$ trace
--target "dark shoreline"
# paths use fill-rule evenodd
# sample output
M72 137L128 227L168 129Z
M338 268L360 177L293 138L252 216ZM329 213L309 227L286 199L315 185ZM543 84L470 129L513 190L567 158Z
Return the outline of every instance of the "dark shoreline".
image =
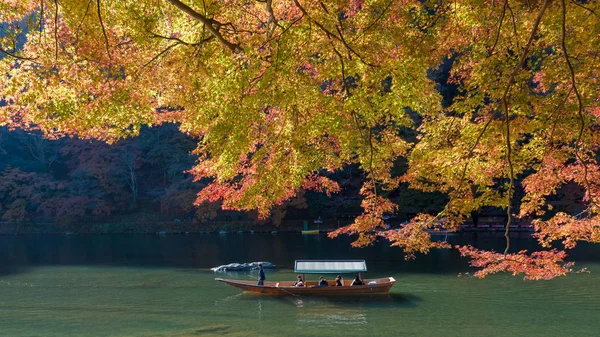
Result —
M244 234L270 234L274 235L281 234L302 234L302 230L298 229L280 229L274 228L272 229L258 228L257 229L230 231L169 231L165 230L156 232L150 231L126 231L104 232L82 231L11 231L0 231L0 236L39 235L130 235L157 235L161 236L166 235L221 235ZM484 233L504 235L504 229L496 228L468 228L457 231L427 230L432 235L456 235L480 233ZM518 228L510 229L509 233L533 233L534 230ZM336 229L320 229L318 235L328 234ZM318 234L305 234L308 235L316 235Z

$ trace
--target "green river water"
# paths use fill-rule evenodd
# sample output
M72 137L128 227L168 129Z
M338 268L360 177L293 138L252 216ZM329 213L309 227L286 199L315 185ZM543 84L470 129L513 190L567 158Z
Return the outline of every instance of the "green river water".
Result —
M0 236L0 336L20 337L109 336L181 337L186 336L560 336L600 336L600 250L598 246L585 245L572 252L578 268L586 267L591 272L576 274L550 281L532 282L507 275L495 275L482 280L458 274L473 271L452 251L436 251L412 261L404 261L401 251L381 243L365 249L351 249L347 238L330 240L322 236L250 234L180 235L167 236L145 235L85 236ZM365 258L369 269L367 277L394 276L398 281L388 296L328 298L308 297L273 297L246 293L214 281L215 275L207 268L231 262L271 261L281 268L266 271L268 280L294 280L293 261L301 258ZM447 238L454 243L473 243L480 247L502 249L503 237L480 234ZM515 249L533 248L534 242L526 237L513 237ZM256 273L231 273L224 277L253 280Z

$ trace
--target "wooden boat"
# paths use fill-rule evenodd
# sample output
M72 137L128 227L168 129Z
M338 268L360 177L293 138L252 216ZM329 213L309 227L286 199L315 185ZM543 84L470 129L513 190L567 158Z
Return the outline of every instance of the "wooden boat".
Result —
M302 230L302 234L305 235L316 235L320 233L321 232L317 229L313 230Z
M317 286L317 282L307 282L305 287L299 287L293 286L294 282L264 282L264 286L258 286L256 281L245 281L216 278L215 280L222 282L234 287L239 288L245 291L273 295L339 295L362 294L366 294L387 293L396 281L393 277L387 277L385 278L364 280L365 285L357 286L350 286L351 281L344 281L344 286L335 286L331 285L322 287Z
M392 277L388 277L376 279L363 279L364 285L351 286L352 280L343 280L343 286L335 286L335 281L329 280L329 286L318 286L318 281L308 281L303 277L305 281L305 286L299 287L294 285L294 281L284 281L280 282L272 281L265 281L263 285L257 285L256 281L233 280L229 279L216 278L215 280L246 291L265 294L286 296L287 295L344 295L367 294L387 293L395 283L397 281ZM296 273L305 274L340 274L361 273L366 271L366 265L364 260L297 260L295 269Z

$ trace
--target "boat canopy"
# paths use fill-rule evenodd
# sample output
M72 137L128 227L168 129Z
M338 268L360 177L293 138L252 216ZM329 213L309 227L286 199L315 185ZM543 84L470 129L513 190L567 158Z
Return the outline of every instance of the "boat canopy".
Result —
M318 274L325 273L354 273L367 271L366 263L365 260L295 260L295 272L298 273Z

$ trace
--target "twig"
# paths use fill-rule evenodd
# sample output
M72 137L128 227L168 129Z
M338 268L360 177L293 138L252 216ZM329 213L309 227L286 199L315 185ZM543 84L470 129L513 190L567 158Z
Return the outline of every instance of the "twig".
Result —
M363 57L357 52L348 44L346 42L343 36L339 36L327 29L324 25L317 21L313 19L303 6L297 1L299 0L294 0L295 5L298 7L305 16L325 33L327 37L332 38L342 43L347 50L359 58L361 62L372 67L375 67L375 65L365 61ZM336 25L336 29L340 30Z
M511 15L513 30L513 32L515 36L515 40L517 47L517 49L520 49L519 38L517 30L516 19L513 11L509 4L507 7Z
M97 13L98 17L102 30L103 35L105 40L105 46L106 50L109 60L110 64L112 64L112 57L110 53L109 46L109 42L108 38L102 17L101 12L100 0L97 0Z
M88 13L91 6L92 0L89 0L87 4L86 9L78 26L75 32L75 36L77 37L77 42L79 39L79 32L81 28Z
M58 39L58 0L55 0L55 10L54 27L55 47L55 59L57 62L58 58L58 44L59 46Z
M274 12L272 6L272 0L266 0L266 4L265 5L266 9L269 14L269 16L267 24L267 40L269 40L278 24L277 20L275 17Z
M496 48L503 22L508 5L508 0L504 0L504 4L499 21L497 30L495 36L494 42L492 46L488 52L488 55L491 56Z
M508 235L510 226L512 222L512 206L511 208L512 195L514 188L514 170L512 162L512 149L510 139L510 119L508 103L508 97L517 75L519 71L523 66L527 58L529 51L539 27L541 20L546 9L552 0L545 0L541 8L535 21L528 40L518 63L514 68L510 76L502 97L505 119L505 131L506 135L505 139L507 148L506 153L506 159L509 169L509 179L510 177L509 187L507 193L507 221L504 235L506 240L506 246L504 254L505 258L510 248L510 239Z
M0 53L2 53L14 58L22 60L31 61L36 59L39 57L29 57L19 56L14 53L8 51L1 48L0 49Z
M185 4L178 0L166 0L192 18L196 20L201 22L211 34L217 38L222 45L226 47L233 52L239 51L243 51L239 44L237 44L230 42L226 39L224 37L219 30L221 23L212 19L210 19L203 15L197 12ZM213 26L215 23L217 27Z
M44 10L44 0L40 0L40 16L39 25L40 33L43 32L43 28Z
M183 43L180 42L178 41L170 45L143 65L140 69L140 70L144 68L153 62L157 59L162 55L164 54L174 47L179 45Z
M600 18L596 12L594 10L583 5L574 0L571 0L572 3L588 11L595 16L599 18Z
M568 66L572 88L577 98L578 105L578 109L577 113L580 121L580 126L576 144L576 150L575 154L578 160L582 163L584 170L584 181L591 203L597 208L599 207L593 197L588 176L588 168L586 163L580 153L583 146L581 141L585 127L585 118L583 114L583 100L577 86L576 82L574 69L569 56L566 46L566 7L565 0L561 0L562 15L561 30L561 47L563 50L565 61Z
M391 6L395 0L390 0L389 2L377 18L363 29L362 29L361 33L351 40L351 44L352 43L361 37L376 24L380 21L387 11Z

